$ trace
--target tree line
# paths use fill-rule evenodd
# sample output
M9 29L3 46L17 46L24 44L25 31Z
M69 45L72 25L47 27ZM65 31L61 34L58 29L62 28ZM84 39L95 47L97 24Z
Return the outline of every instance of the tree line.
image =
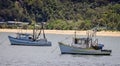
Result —
M67 30L71 30L75 27L79 30L86 30L91 29L95 27L99 28L100 27L107 29L114 30L120 30L120 1L118 0L0 0L0 20L5 21L14 21L16 19L17 21L21 21L25 22L27 21L31 23L32 24L36 22L47 22L46 26L46 29L52 29Z

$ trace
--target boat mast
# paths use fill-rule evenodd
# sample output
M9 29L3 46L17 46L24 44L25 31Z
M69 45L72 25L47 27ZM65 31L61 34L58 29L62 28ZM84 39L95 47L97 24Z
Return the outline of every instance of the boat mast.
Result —
M38 39L43 29L43 38L46 39L46 36L45 35L43 23L41 23L41 26L40 31L37 37L35 38Z
M33 26L33 41L35 41L36 40L35 35L35 23Z
M74 41L76 38L76 27L75 20L75 16L74 5L75 4L71 3L73 10L72 16L74 25L74 31L75 29L74 34Z
M40 24L42 24L43 34L44 39L46 39L45 33L44 30L43 23Z
M76 40L76 24L75 26L75 33L74 31L75 35L74 36Z
M36 39L38 39L41 33L41 27L40 30Z
M33 30L33 41L37 40L36 39L36 19L35 14L32 14L33 17L30 17L31 22L32 20Z
M74 28L75 32L74 30L74 42L76 45L77 41L76 34L77 26L76 28L76 23L75 23L77 20L75 16L76 16L75 9L74 10L75 6L72 2L73 10L73 16Z

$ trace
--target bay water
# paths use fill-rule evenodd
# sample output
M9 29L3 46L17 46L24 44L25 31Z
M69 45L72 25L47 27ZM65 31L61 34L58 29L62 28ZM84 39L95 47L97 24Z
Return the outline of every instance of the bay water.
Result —
M53 34L46 34L47 39L52 42L52 46L25 46L11 45L9 40L8 38L9 34L11 36L16 36L16 34L14 33L10 33L0 32L0 66L120 66L120 37L113 37L103 36L99 36L97 37L100 43L104 44L104 49L110 49L112 50L112 54L109 56L104 56L88 55L77 55L65 54L61 54L60 51L58 43L60 41L67 43L72 43L72 39L73 35L69 35ZM76 37L86 37L84 36L76 35L78 36Z

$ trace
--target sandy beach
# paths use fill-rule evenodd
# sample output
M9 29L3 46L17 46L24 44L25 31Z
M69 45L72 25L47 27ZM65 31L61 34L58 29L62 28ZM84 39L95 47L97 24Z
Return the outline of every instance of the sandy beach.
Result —
M45 30L45 33L48 34L74 34L75 31L73 30ZM99 31L98 33L97 31L97 36L113 36L120 37L120 32L113 31L115 32L109 31ZM21 29L23 30L19 29L0 29L0 32L13 32L18 33L16 32L28 33L32 33L32 30L27 30ZM76 34L79 35L86 35L86 31L76 31Z

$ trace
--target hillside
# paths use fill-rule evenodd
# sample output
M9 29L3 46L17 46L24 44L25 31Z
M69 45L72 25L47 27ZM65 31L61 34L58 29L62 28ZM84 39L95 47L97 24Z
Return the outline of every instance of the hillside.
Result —
M14 21L16 19L17 21L21 21L25 22L28 21L32 23L35 22L48 22L46 29L73 29L74 22L75 22L77 29L81 30L91 29L91 28L100 26L101 27L106 27L104 28L109 29L120 30L120 1L118 0L0 0L0 21Z

